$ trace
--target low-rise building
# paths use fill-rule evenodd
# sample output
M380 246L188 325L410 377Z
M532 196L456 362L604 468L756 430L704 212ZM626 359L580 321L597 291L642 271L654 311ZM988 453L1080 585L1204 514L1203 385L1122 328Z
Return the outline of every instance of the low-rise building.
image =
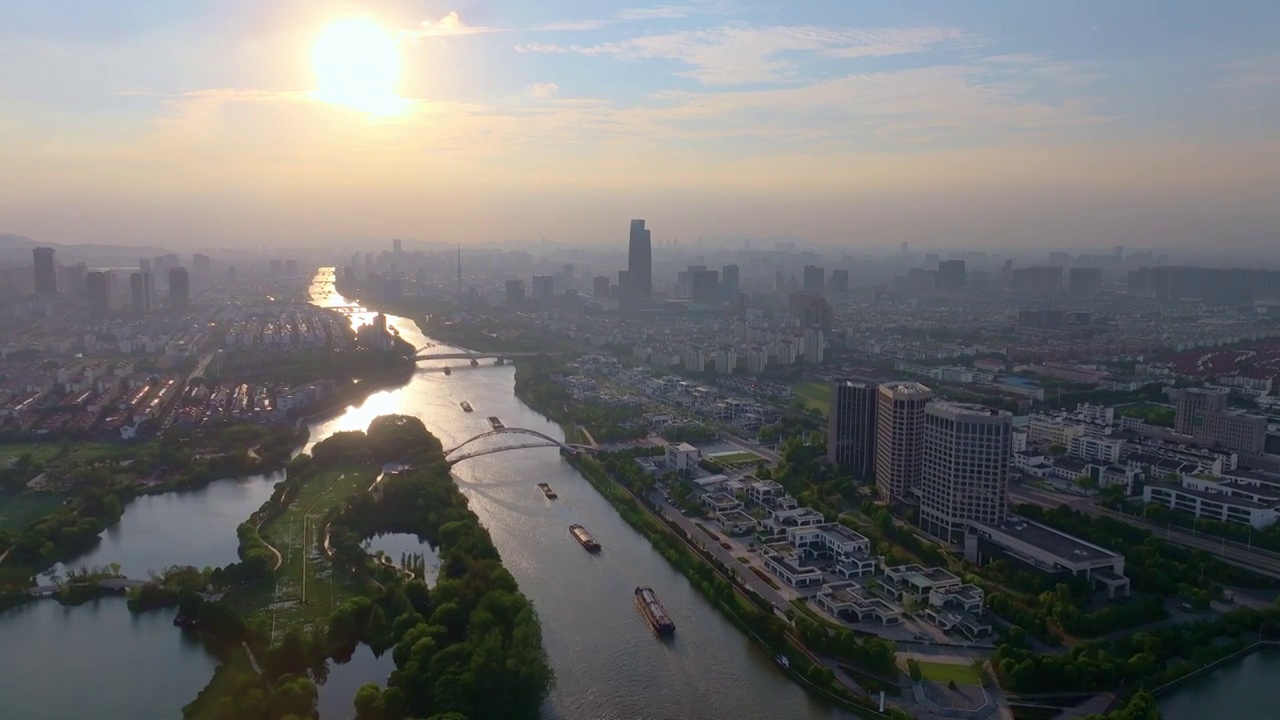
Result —
M1125 559L1123 555L1036 522L1017 516L1010 516L1001 526L995 526L972 523L965 539L965 556L968 561L980 566L995 560L1004 559L1049 576L1072 576L1085 578L1094 589L1105 587L1110 598L1119 593L1128 596L1130 583L1124 572Z
M787 532L788 542L801 550L804 559L831 559L833 563L832 572L846 578L871 576L876 572L877 561L871 554L871 541L858 533L838 523L826 523L790 528Z
M883 625L895 625L901 623L903 611L900 606L874 594L870 589L855 582L838 582L828 584L814 597L814 601L819 607L833 616L851 622L878 622Z
M698 448L688 443L668 443L665 450L667 469L679 473L691 471L699 462L701 454Z
M1143 502L1155 503L1202 518L1250 526L1256 529L1265 528L1275 523L1280 516L1280 488L1251 486L1225 479L1208 479L1186 476L1180 485L1151 483L1143 488Z
M766 546L762 554L762 559L765 566L769 571L792 587L800 588L816 586L822 584L824 577L823 573L816 567L802 567L799 550L783 545Z
M937 590L962 585L962 579L942 567L925 568L916 564L903 565L885 568L885 591L896 600L902 601L911 600L919 603L926 601L930 594Z

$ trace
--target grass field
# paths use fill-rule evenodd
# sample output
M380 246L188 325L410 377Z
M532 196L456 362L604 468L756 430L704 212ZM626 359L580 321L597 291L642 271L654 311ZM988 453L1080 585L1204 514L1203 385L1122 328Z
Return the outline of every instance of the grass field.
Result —
M793 386L794 395L803 402L807 408L819 410L825 417L829 412L829 401L830 387L828 383L814 381L799 383Z
M334 572L320 550L322 528L320 523L323 516L352 495L367 488L377 474L373 469L337 468L320 472L302 487L297 497L284 513L261 528L262 537L282 554L282 562L274 583L264 583L234 595L232 601L241 611L251 614L268 614L272 619L273 639L278 639L290 627L302 628L326 622L334 607L344 602L359 590L355 579Z
M0 531L19 532L29 523L47 514L59 506L65 500L65 495L53 493L26 493L22 494L0 497Z
M919 665L923 679L935 682L944 683L954 682L958 685L980 685L982 681L979 675L970 665L964 664L934 663L921 661Z
M710 455L708 458L724 465L753 464L766 459L756 454L745 451Z

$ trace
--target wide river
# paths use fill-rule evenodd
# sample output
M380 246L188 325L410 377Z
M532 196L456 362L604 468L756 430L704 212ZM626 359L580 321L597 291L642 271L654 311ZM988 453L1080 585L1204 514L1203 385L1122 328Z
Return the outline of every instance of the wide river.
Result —
M455 467L455 479L495 541L505 563L537 608L557 681L543 716L556 719L721 718L752 719L848 717L815 701L789 680L678 573L552 448L500 452L466 461ZM174 719L210 678L215 661L171 626L172 611L131 616L122 600L108 599L73 609L45 601L0 614L0 719L78 720L88 713L100 720ZM275 477L220 481L201 491L148 497L135 501L95 550L70 565L118 563L133 578L172 564L219 565L235 559L235 527L269 496ZM312 444L342 430L364 429L373 418L390 412L418 416L448 448L489 429L486 416L498 415L506 425L563 437L559 427L521 403L513 394L514 368L485 363L475 369L456 365L450 377L426 363L407 385L372 395L361 405L311 427ZM354 690L366 682L383 682L391 666L389 654L377 659L363 647L349 664L334 667L319 694L322 720L349 718ZM632 606L635 586L652 585L679 627L672 642L657 640ZM321 272L310 290L317 305L348 305L347 300L334 293L331 273ZM567 526L575 522L585 525L605 548L599 555L590 555L568 536ZM419 347L432 343L409 318L387 318L405 339ZM411 540L400 537L375 542L398 560L398 550L420 551ZM550 482L560 499L547 501L534 484ZM471 414L459 409L463 399L475 406ZM352 318L357 325L372 319L364 314Z

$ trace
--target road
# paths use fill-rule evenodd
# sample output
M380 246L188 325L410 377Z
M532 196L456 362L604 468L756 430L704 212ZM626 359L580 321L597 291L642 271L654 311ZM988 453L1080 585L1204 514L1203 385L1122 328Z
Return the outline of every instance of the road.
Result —
M1097 517L1110 517L1146 530L1174 544L1205 551L1225 561L1265 575L1280 578L1280 553L1242 546L1238 543L1218 537L1208 536L1181 529L1147 522L1140 518L1123 514L1098 505L1091 498L1059 494L1016 485L1009 488L1009 497L1013 502L1034 504L1044 507L1057 507L1065 505L1072 509Z

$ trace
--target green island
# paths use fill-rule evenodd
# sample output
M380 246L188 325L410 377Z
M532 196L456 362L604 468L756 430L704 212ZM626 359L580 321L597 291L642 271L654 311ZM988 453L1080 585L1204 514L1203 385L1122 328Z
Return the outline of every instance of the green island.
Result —
M314 716L317 683L325 678L329 660L346 661L362 642L378 653L391 651L396 666L385 686L365 685L352 701L359 720L478 717L534 719L554 680L543 647L537 614L502 563L489 535L453 483L439 442L415 417L383 416L373 421L366 432L337 433L293 460L272 498L241 529L241 562L213 571L221 582L250 583L222 599L181 591L179 621L204 637L222 660L211 682L184 711L184 717L200 720L279 720ZM363 539L382 532L415 533L439 550L440 574L430 586L419 564L404 569L371 557L362 546ZM288 536L296 544L277 550L273 544ZM400 469L381 472L391 462Z

